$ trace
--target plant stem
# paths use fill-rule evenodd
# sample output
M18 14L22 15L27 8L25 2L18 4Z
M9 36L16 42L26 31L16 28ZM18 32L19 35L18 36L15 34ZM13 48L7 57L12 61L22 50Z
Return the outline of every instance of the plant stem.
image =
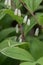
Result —
M15 5L13 0L11 0L11 4L12 10L15 10L16 6L17 5Z
M20 30L22 37L22 38L23 43L25 39L24 35L23 28L22 24L18 25L20 26Z
M33 13L31 10L30 12L30 10L22 0L19 0L21 3L27 10L34 18L37 23L37 25L39 21L38 21L36 17ZM43 30L43 25L42 28Z
M36 17L35 16L32 11L28 10L30 9L28 8L27 7L23 1L21 0L19 0L23 5L29 12L34 18L38 24L38 21Z

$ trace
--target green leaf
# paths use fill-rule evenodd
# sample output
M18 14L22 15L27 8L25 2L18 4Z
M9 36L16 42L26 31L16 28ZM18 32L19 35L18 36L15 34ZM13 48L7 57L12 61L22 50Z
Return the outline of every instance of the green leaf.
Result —
M43 42L42 42L39 40L35 38L31 37L30 39L32 40L27 39L30 41L30 51L35 60L36 60L43 56Z
M22 23L23 21L23 17L22 17L15 15L14 16L14 11L9 9L4 9L4 12L2 13L5 13L1 15L5 15L4 14L8 15L7 14L11 16L9 17L12 17L12 19L17 21L18 23ZM0 21L2 18L0 14L1 19L0 17ZM3 11L3 9L1 10ZM4 17L5 16L3 16L3 17Z
M25 42L25 43L18 46L19 47L28 51L29 51L29 42ZM22 41L22 43L23 43L23 42Z
M30 62L25 62L23 63L19 64L21 65L36 65L34 63Z
M19 64L22 65L43 65L43 57L40 58L40 59L35 62L31 63L33 62L26 62Z
M3 2L0 2L0 9L3 9L5 6Z
M41 65L43 65L43 57L42 57L35 62L38 63Z
M13 20L11 16L7 14L7 15L4 16L0 21L0 25L1 25L3 29L11 27Z
M0 53L0 65L4 62L7 57Z
M31 12L33 12L38 9L39 5L42 1L43 0L23 0L23 1Z
M9 47L4 49L0 52L3 54L11 58L20 60L29 61L34 61L34 60L30 53L25 50L18 47Z
M42 25L43 27L43 13L37 13L36 15L39 25Z
M21 5L19 0L14 0L14 3L17 9L18 7L19 9L20 5Z
M1 10L0 11L0 20L7 14L3 12L5 12L5 9Z
M8 28L6 29L5 29L1 31L0 32L0 41L6 38L10 33L15 32L15 28Z
M23 17L17 16L18 15L14 15L14 11L7 9L6 9L5 13L9 15L13 18L14 21L15 19L18 23L22 23L23 21Z
M25 42L23 42L19 43L21 42L16 42L16 36L15 36L8 38L1 42L0 45L0 51L4 49L4 48L17 46L25 46L26 44L29 45L29 43Z

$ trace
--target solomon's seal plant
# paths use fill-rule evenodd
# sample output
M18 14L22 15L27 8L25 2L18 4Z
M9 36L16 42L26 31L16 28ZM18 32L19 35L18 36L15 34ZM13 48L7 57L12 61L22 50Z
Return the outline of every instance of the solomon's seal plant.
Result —
M0 65L43 65L43 0L0 0Z

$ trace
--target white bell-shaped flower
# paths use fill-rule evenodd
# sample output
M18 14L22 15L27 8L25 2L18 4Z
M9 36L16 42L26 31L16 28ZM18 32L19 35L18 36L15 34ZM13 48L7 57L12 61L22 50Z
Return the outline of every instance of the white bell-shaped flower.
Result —
M11 0L5 0L4 4L8 6L7 7L11 9Z
M22 42L22 35L20 35L19 38L19 42Z
M14 15L17 15L18 13L18 9L16 8L14 12Z
M23 20L23 23L26 23L27 21L28 16L26 15Z
M5 0L4 4L7 5L7 3L8 5L7 0Z
M35 32L35 36L38 36L39 34L39 28L37 28Z
M18 23L16 26L16 33L18 33L19 32Z
M7 0L9 1L8 5L11 6L11 0Z
M27 20L27 25L30 26L30 19Z
M21 11L22 10L18 9L18 16L21 16Z
M17 7L14 12L14 16L15 15L21 16L21 12L19 8L18 10Z
M19 42L22 42L22 38L20 38Z

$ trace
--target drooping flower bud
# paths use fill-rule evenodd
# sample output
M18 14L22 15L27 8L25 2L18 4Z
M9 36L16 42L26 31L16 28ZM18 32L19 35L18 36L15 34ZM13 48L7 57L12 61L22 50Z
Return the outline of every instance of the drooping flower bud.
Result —
M27 21L28 16L26 15L23 20L23 23L26 23Z
M16 26L16 33L18 33L19 32L18 23Z
M30 19L28 19L27 24L29 27L30 25Z
M39 28L37 28L35 32L35 36L38 36L39 34Z
M5 0L4 4L7 5L7 0Z
M9 0L8 3L9 6L11 6L11 0Z
M19 42L22 42L22 35L20 35L19 38Z
M21 12L19 8L18 11L18 16L21 16Z
M14 12L14 15L17 15L18 13L18 9L16 8Z
M11 9L11 0L5 0L4 4L10 9Z

